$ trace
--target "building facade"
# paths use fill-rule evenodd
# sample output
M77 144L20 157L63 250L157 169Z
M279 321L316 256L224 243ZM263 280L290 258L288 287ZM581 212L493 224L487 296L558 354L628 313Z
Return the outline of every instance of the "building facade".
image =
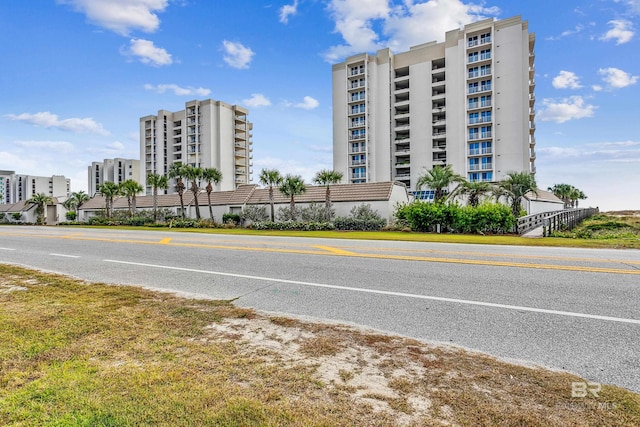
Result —
M201 101L194 100L186 103L184 110L173 112L161 110L157 114L140 118L140 150L141 160L144 164L144 180L149 173L166 175L172 163L188 164L198 167L219 169L222 175L222 181L216 186L215 191L227 191L234 190L240 185L250 183L252 170L252 123L247 119L248 111L243 107L209 99ZM165 194L174 192L175 184L174 180ZM146 186L146 193L151 194L152 190L151 186Z
M484 20L447 32L443 43L432 42L412 47L409 51L393 55L387 48L373 55L362 53L333 66L333 161L335 170L342 172L348 183L376 182L393 180L402 182L411 190L416 191L415 183L421 174L435 166L451 165L454 171L471 181L497 182L511 171L535 173L534 47L536 35L528 32L528 23L518 17L498 21ZM418 198L430 198L432 191L415 192Z
M134 159L114 158L116 159L106 159L102 162L92 162L92 165L88 167L88 195L93 196L97 193L100 186L106 182L112 182L119 184L127 180L131 179L144 185L144 181L140 169L140 160Z
M68 197L70 193L70 180L61 175L54 175L50 177L17 174L13 171L0 171L0 203L7 204L14 204L31 199L34 195L42 193L51 197Z

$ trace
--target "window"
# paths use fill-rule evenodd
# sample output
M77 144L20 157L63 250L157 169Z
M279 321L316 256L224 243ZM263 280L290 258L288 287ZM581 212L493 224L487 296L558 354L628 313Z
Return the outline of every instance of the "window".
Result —
M481 143L481 153L484 154L491 154L492 152L492 142L490 141L485 141Z
M479 104L478 103L479 98L477 97L473 97L475 98L469 98L468 101L468 109L470 109L477 108Z
M481 137L484 138L488 138L492 137L492 126L484 126L482 127L481 128Z
M481 120L480 121L484 123L489 122L491 122L491 111L483 111L480 116L481 116Z
M365 105L363 102L362 104L354 105L351 106L351 114L355 114L364 113L365 111Z
M491 74L491 65L484 65L480 67L480 76L486 76Z
M477 113L469 113L469 124L475 124L479 122L479 113L475 112Z
M481 175L481 180L487 182L492 181L492 172L482 172Z
M477 45L478 43L478 36L473 36L468 38L468 47L472 47Z
M482 157L481 159L482 169L484 170L488 169L492 169L492 157Z
M365 178L366 176L366 168L364 167L355 167L357 168L353 168L352 175L351 177L355 179L361 178Z
M479 154L479 143L470 143L469 146L469 155L475 155Z
M491 41L491 33L485 33L480 36L480 43L483 44L490 43Z
M471 94L478 92L479 85L478 82L473 82L475 83L469 83L468 86L468 93Z
M477 139L479 134L479 129L477 128L470 128L469 131L469 139Z
M351 156L351 165L355 165L353 166L360 165L364 165L366 162L366 155L364 154L359 154L361 155L357 155Z
M480 60L486 60L491 59L491 49L488 49L480 51Z
M491 90L491 80L485 80L480 82L480 90L483 91L487 91Z
M468 174L469 178L468 180L471 182L475 182L479 181L479 173L470 173Z
M475 171L479 170L480 160L479 158L470 158L469 161L469 170L471 171Z
M472 78L480 76L479 75L479 67L472 67L468 69L468 78Z
M468 54L468 63L478 62L478 52L472 52Z
M487 107L491 106L491 95L485 95L487 96L482 96L480 99L480 106L483 107Z

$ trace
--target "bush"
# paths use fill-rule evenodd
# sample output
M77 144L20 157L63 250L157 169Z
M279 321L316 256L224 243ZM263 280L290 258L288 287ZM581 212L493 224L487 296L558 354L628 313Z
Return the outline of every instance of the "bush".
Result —
M512 231L516 221L509 207L505 205L492 203L484 203L476 207L469 206L461 207L456 204L444 204L420 201L416 201L409 204L401 205L397 207L395 214L396 221L400 226L407 225L414 231L425 232L435 232L439 223L442 231L446 231L462 233L507 233Z
M378 231L386 226L386 222L383 218L377 219L360 219L349 217L339 217L334 220L334 225L337 230L362 231Z
M330 209L329 218L326 218L326 207L324 204L320 204L312 202L306 207L301 209L300 215L303 222L326 222L331 220L329 219L334 217L335 213L334 209Z
M263 221L267 221L269 218L267 211L266 206L250 205L245 207L241 215L241 219L245 221L256 222Z
M15 212L11 214L12 219L16 221L20 221L22 218L22 213L20 212Z
M238 214L230 213L227 213L223 214L222 219L223 224L233 223L234 227L239 225L241 221L241 216Z
M328 231L336 229L333 224L328 222L301 222L289 221L279 222L264 221L260 222L251 223L250 228L258 230L271 230L294 231Z
M296 222L301 216L301 209L297 206L293 211L288 207L281 207L277 210L276 215L276 220L283 222Z
M70 211L66 212L65 216L68 221L75 221L76 217L76 212L74 211Z

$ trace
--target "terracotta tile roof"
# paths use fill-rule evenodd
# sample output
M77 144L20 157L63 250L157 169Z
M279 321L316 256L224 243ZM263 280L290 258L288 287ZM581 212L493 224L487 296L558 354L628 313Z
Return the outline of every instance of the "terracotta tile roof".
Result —
M389 200L395 182L380 182L376 183L352 184L338 184L330 186L331 198L332 202L352 201L354 202L377 201ZM294 199L296 203L308 203L313 202L324 203L326 192L326 186L307 186L307 191L301 195L297 195ZM269 193L268 188L264 188L256 190L246 203L251 204L269 204ZM281 194L279 190L274 188L274 203L288 203L291 199Z
M394 186L394 182L380 182L378 183L350 184L338 184L330 186L332 202L350 201L354 202L383 201L389 200ZM269 204L268 188L260 188L255 184L240 185L236 191L215 191L211 193L211 202L212 206L254 204ZM307 186L307 191L300 195L295 196L295 203L325 203L326 186ZM167 195L158 195L158 207L178 207L180 203L178 194L171 194ZM81 206L80 210L95 210L104 209L105 203L103 196L96 196ZM153 196L136 196L136 209L153 209ZM277 188L274 188L274 202L280 204L289 203L290 198L283 196ZM126 197L119 197L114 200L114 209L127 209L128 205ZM184 205L189 206L193 204L193 192L185 191L183 195ZM203 190L198 197L199 206L208 206L207 192Z

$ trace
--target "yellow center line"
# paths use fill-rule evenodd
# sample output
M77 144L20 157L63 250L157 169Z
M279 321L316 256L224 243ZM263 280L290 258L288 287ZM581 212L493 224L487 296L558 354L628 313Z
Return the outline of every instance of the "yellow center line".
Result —
M336 255L343 255L347 256L356 255L358 255L353 252L347 251L339 248L333 247L316 245L314 247Z
M640 275L640 270L561 265L482 260L401 255L361 253L350 252L339 248L324 246L314 246L318 250L284 249L243 246L185 243L173 243L170 238L165 238L159 241L151 241L127 239L99 238L63 236L47 236L23 234L29 237L64 238L76 240L116 243L147 244L154 245L161 244L170 246L247 251L253 251L275 253L283 253L353 257L369 259L383 259L460 264L528 268L555 270L590 272L619 274ZM483 254L472 253L477 256ZM619 261L623 262L630 263L627 261Z

